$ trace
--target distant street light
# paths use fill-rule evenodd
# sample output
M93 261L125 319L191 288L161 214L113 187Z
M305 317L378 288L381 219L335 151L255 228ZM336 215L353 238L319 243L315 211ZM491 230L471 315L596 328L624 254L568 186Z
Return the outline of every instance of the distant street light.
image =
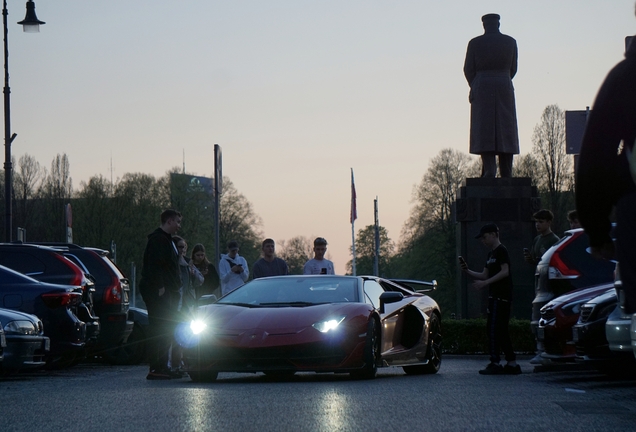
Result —
M5 82L3 91L4 93L4 111L5 133L5 160L4 164L5 178L5 239L8 243L12 241L12 172L11 149L11 144L17 134L11 134L10 113L10 94L8 64L8 31L7 20L8 14L7 5L7 1L3 0L3 7L2 11L3 17L4 41L4 62ZM24 32L39 32L39 26L46 23L37 19L35 11L35 4L32 0L28 0L26 4L26 15L24 20L17 23L23 25Z

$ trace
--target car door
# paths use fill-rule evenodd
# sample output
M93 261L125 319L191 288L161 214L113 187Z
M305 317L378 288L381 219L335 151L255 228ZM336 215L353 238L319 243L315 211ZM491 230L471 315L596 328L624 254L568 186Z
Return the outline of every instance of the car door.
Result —
M383 358L394 356L405 349L401 344L403 328L405 308L413 299L406 297L399 301L385 304L382 312L380 306L380 296L387 291L377 280L365 280L364 286L364 290L368 300L380 314L381 324L381 351Z

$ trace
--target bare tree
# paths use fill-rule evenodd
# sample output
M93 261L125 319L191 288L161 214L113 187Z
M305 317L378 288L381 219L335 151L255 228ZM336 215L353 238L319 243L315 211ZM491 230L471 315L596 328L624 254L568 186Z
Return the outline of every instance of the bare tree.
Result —
M304 265L307 261L313 257L313 240L308 237L301 236L297 236L287 240L278 241L277 251L277 255L286 261L290 274L302 274Z
M466 177L479 175L479 160L461 152L448 148L440 151L440 153L431 160L427 171L419 185L415 186L413 192L413 200L415 207L411 210L411 214L403 229L402 237L413 238L423 234L429 228L436 227L444 231L450 230L453 224L451 217L452 206L456 199L457 191Z
M539 162L535 156L531 153L527 154L521 155L514 159L513 170L513 177L526 177L530 178L533 186L537 186L539 179L538 173L539 171Z
M549 202L543 207L550 207L555 214L565 212L563 193L573 190L573 181L572 158L566 154L566 146L565 119L564 112L555 104L546 107L543 112L540 123L535 126L532 138L533 144L533 155L538 161L537 186L545 195Z
M46 169L42 167L32 155L24 154L19 159L17 165L13 163L16 168L13 183L13 192L16 203L14 215L14 222L16 226L28 229L33 218L33 201L37 196L37 192L40 184L47 174Z
M248 263L253 263L259 258L261 249L261 243L263 236L261 229L262 225L262 220L255 212L251 203L245 196L238 191L229 178L224 176L223 179L223 191L220 200L220 242L221 248L224 248L228 241L235 240L240 244L241 250L241 255L245 257Z

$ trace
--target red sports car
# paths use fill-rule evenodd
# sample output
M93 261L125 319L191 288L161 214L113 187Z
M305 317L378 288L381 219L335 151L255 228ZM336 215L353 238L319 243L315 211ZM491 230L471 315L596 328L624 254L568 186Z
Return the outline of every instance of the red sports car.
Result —
M407 374L437 373L441 364L441 313L436 301L421 293L436 289L436 282L389 280L371 276L348 276L315 275L270 277L254 280L226 295L213 304L200 306L193 321L181 325L177 332L177 339L184 348L184 362L192 381L214 381L219 372L260 372L274 376L290 376L299 371L350 373L354 377L366 379L374 378L378 367L401 366Z

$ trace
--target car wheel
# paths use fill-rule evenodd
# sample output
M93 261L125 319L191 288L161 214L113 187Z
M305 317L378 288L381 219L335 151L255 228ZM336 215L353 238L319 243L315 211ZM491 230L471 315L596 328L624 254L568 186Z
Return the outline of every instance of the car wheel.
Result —
M218 371L189 371L188 373L190 377L193 382L212 382L216 380L218 375Z
M135 323L133 329L126 342L121 344L117 347L106 351L103 354L104 359L111 364L120 365L135 365L144 361L146 353L146 336L142 327L137 323Z
M377 369L377 361L380 351L380 339L378 333L378 325L376 319L373 318L369 320L364 351L364 365L362 369L357 371L351 372L351 376L356 379L372 379L376 377Z
M442 359L442 344L441 325L437 314L432 314L429 323L429 333L426 358L429 362L424 365L404 366L403 369L406 374L410 375L429 374L433 374L438 372L440 368Z

